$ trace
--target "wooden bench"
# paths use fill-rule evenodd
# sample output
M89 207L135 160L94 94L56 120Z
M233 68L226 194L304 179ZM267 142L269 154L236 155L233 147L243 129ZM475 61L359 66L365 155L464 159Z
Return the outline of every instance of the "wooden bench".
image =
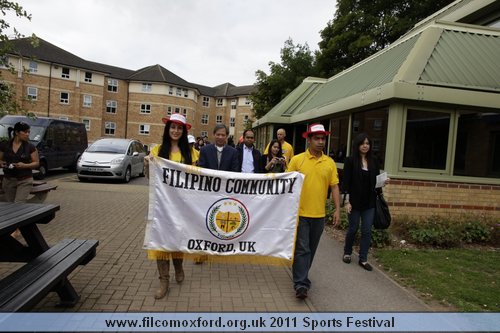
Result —
M34 181L32 188L30 192L33 196L27 200L27 202L32 203L43 203L46 199L48 195L48 194L51 190L55 190L57 189L57 185L52 185L42 181ZM5 194L0 185L0 195L1 195Z
M51 185L47 183L43 183L45 184L36 184L38 185L33 184L32 189L29 193L33 195L33 197L29 199L28 200L27 202L34 203L43 203L46 199L49 191L57 189L57 185Z
M51 291L57 292L61 301L60 306L74 306L80 298L67 279L67 276L79 265L85 265L95 257L98 240L91 240L66 239L55 245L5 278L0 281L0 312L12 312L27 311L31 309ZM68 290L68 285L71 286Z

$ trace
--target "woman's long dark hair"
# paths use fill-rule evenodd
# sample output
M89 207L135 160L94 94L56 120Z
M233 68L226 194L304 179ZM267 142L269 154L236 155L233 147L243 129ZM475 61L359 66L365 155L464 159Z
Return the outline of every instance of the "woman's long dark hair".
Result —
M268 152L268 156L269 160L272 159L273 155L272 154L272 146L277 142L279 145L279 150L277 156L279 158L283 157L282 156L282 148L281 144L277 139L273 139L269 144Z
M364 142L367 139L370 145L370 148L366 154L366 159L368 163L368 168L370 169L374 167L374 160L373 162L371 151L372 153L372 142L366 133L360 133L354 138L352 148L352 157L353 165L361 170L362 166L362 158L360 153L359 148Z
M182 163L190 165L192 164L191 148L188 141L187 134L188 131L185 125L183 125L183 132L178 142L178 145L181 153L182 159ZM159 156L166 159L170 159L171 145L171 141L170 137L169 132L172 122L170 121L165 125L162 142L159 153Z

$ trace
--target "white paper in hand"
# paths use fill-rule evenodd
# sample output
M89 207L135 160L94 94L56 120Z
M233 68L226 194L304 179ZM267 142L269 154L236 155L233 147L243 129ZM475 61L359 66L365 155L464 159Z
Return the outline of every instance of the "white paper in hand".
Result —
M385 183L388 178L387 176L387 172L384 172L376 176L376 188L380 188L386 185L385 184Z

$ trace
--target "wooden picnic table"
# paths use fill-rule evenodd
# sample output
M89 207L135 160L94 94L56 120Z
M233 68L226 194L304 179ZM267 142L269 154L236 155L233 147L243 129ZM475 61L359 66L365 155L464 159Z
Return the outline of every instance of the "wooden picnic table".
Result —
M52 247L49 246L39 229L37 224L46 224L52 221L60 207L54 204L12 203L0 202L0 262L26 262L26 264L0 281L0 312L12 312L29 310L51 291L57 292L61 301L60 305L69 306L76 304L80 297L66 277L79 265L85 265L95 256L98 240L88 240L66 239ZM10 234L17 229L20 230L26 244L22 243Z

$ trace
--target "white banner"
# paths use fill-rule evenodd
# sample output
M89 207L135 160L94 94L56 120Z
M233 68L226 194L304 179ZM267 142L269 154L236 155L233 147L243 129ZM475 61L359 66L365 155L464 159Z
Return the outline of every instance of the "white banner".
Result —
M224 257L245 256L245 262L251 262L253 257L276 258L292 262L299 201L303 179L303 175L297 172L265 174L250 174L219 171L190 166L155 157L150 161L150 174L148 224L146 231L144 249L172 252L181 252L185 254L205 254Z

